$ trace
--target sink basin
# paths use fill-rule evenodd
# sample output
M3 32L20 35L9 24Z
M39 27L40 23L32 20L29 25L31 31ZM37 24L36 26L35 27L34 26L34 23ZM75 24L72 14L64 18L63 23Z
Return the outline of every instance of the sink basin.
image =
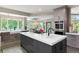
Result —
M44 34L42 34L43 37L51 39L52 38L56 38L57 36L58 35L52 34L49 35L49 37L47 33Z

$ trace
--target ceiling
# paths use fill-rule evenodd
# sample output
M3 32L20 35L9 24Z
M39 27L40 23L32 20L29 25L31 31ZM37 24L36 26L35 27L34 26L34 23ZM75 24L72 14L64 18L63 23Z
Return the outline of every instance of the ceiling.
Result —
M36 15L36 14L48 14L48 15L53 13L53 9L58 8L64 6L64 5L0 5L0 7L3 7L3 8L13 9L13 10L18 10L18 11L26 12L27 13L35 14ZM69 7L73 7L71 8L71 13L75 14L78 13L79 14L79 5L68 5ZM76 6L78 6L76 7ZM74 7L74 8L73 8Z
M58 8L64 6L62 5L1 5L0 7L2 7L15 10L26 12L34 14L41 13L49 13L53 12L53 9Z
M71 14L79 14L79 6L76 7L72 8L71 9Z
M55 9L63 6L65 5L0 5L0 7L11 9L24 12L33 14L29 17L31 18L35 17L34 18L36 17L37 18L49 19L53 18L52 13L53 15L53 9ZM71 13L79 13L79 6L78 8L79 4L78 6L71 5L67 5L70 7L71 7Z

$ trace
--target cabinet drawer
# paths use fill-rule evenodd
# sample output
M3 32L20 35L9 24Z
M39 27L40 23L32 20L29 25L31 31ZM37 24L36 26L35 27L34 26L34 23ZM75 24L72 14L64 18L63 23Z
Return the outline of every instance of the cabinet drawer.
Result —
M77 40L77 36L72 35L68 35L67 38L67 45L74 47L76 46Z
M77 40L76 41L77 37L76 36L70 35L68 36L67 37L67 43L71 43L75 44Z
M33 43L34 44L33 47L33 51L36 53L51 53L52 51L52 47L46 44L36 40L34 40Z

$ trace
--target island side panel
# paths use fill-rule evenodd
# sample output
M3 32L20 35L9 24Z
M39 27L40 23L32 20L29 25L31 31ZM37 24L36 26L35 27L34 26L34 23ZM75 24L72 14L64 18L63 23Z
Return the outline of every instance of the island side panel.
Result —
M24 36L26 35L22 35L19 37L21 37L20 41L21 39L21 45L28 53L31 52L32 52L32 50L33 40L29 39L31 38Z
M52 45L52 49L54 46L55 50L55 53L66 53L67 51L67 39L62 40L61 42L59 42L53 46Z
M52 47L51 46L41 42L36 40L23 35L21 35L21 45L27 52L32 53L51 53L52 51Z
M21 42L22 48L23 46L25 50L32 53L65 53L67 51L66 46L67 48L66 43L66 39L65 39L58 43L52 46L51 46L47 44L36 40L26 36L22 35L21 36Z

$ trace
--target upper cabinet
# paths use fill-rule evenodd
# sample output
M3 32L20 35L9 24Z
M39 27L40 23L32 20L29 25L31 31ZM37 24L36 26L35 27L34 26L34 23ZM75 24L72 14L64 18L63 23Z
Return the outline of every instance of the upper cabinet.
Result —
M70 11L70 7L66 6L65 6L58 8L54 10L54 15L53 13L54 17L55 22L56 21L60 21L58 20L62 21L63 19L64 23L64 30L65 32L69 32L70 19L70 15L71 15Z

